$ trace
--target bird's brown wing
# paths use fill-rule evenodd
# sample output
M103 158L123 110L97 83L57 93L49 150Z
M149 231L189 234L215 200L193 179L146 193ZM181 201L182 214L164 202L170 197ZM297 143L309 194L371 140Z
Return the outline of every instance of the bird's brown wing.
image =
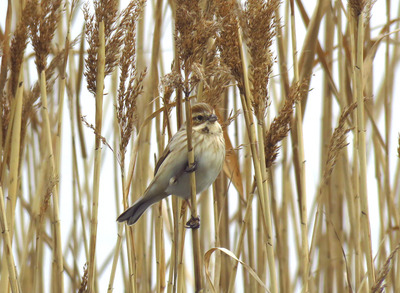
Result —
M168 147L166 147L163 152L163 153L157 162L154 170L154 176L156 175L161 165L171 152L170 148Z

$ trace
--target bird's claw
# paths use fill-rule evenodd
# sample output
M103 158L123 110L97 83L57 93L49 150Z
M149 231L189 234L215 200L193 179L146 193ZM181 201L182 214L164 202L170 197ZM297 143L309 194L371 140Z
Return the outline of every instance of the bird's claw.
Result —
M185 172L188 173L192 173L192 172L196 171L197 167L197 163L195 160L194 162L190 167L189 165L185 168Z
M195 217L191 216L190 220L187 222L185 227L189 229L198 229L200 226L200 219L199 217Z

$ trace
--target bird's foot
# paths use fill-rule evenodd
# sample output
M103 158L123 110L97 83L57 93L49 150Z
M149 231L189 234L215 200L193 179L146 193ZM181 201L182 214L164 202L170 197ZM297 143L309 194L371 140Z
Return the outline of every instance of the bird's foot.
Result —
M185 227L189 229L198 229L200 226L200 219L199 217L195 217L191 216L190 220L187 222Z
M186 174L187 173L190 173L196 171L197 167L197 163L195 160L194 162L191 166L187 166L185 169Z

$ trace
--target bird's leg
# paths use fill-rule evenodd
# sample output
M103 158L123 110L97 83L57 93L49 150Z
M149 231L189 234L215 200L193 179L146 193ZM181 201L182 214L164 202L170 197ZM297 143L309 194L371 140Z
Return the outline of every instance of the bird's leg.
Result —
M189 229L198 229L200 226L200 218L198 217L194 218L196 217L191 216L191 217L188 222L187 222L185 227ZM185 200L182 205L181 214L180 216L182 217L184 214L185 209L186 211L186 206L188 206L191 211L191 205L189 199L185 199Z
M187 228L194 229L198 229L200 226L200 218L198 217L193 217L193 214L187 223L185 227ZM186 204L189 206L189 207L191 211L191 205L189 201L189 199L185 199Z
M189 165L185 168L185 172L188 173L190 173L196 171L197 167L197 163L195 160L194 162L190 167Z
M186 228L194 229L198 229L200 226L200 218L198 217L193 217L193 214L186 224ZM187 173L190 173L196 171L197 167L197 163L195 160L194 162L191 166L187 166L185 169L186 174ZM187 199L185 200L190 209L192 208L188 199Z

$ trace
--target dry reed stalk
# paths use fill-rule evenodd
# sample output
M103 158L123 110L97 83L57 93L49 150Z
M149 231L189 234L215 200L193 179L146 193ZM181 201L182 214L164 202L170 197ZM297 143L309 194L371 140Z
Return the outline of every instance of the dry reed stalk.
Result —
M289 207L289 191L287 185L283 179L281 184L282 192L282 199L281 206L279 212L280 221L279 222L277 234L278 235L277 240L278 255L279 261L280 292L289 292L290 284L290 277L287 273L289 270L289 254L288 231L288 227L289 223L288 219L289 213L288 211ZM287 167L287 151L288 145L285 139L282 143L282 159L283 165L281 174L282 178L286 178L289 171Z
M247 70L242 46L241 35L236 17L233 11L233 6L232 2L227 2L223 3L218 3L219 7L219 14L222 18L222 32L219 46L221 49L221 57L223 61L230 69L232 74L235 78L239 89L248 133L249 137L256 180L262 216L262 225L264 229L267 244L268 258L271 280L272 292L277 292L277 287L274 254L271 235L272 231L272 227L270 215L269 200L265 193L268 190L264 190L261 167L256 148L256 133L251 112L251 94L247 74ZM268 207L264 206L267 200Z
M184 258L183 253L184 255L185 233L186 211L186 206L183 202L182 207L182 208L179 212L178 216L179 218L179 222L177 222L177 224L179 228L178 234L179 236L177 244L178 246L177 254L178 262L177 275L176 280L177 278L177 283L175 288L176 292L182 292L186 291L185 272Z
M308 228L307 219L306 190L306 176L304 154L303 129L302 122L303 122L302 115L303 111L302 106L302 100L298 100L296 103L296 109L294 126L296 135L295 142L296 146L294 150L298 168L298 187L299 196L300 214L300 221L302 245L301 260L302 265L301 268L303 285L302 288L302 292L308 292L309 280L308 276L309 262ZM297 40L295 26L294 0L291 0L291 12L292 42L292 53L294 72L294 82L296 83L300 81L299 68L297 57L297 45L296 47Z
M35 62L40 79L39 86L42 105L41 112L44 124L43 129L45 140L45 152L49 159L49 174L50 178L58 178L58 172L56 166L55 152L53 151L52 138L47 97L47 89L46 66L48 54L50 53L50 44L54 36L60 16L60 9L61 1L42 1L39 10L39 2L33 2L32 16L29 20L29 25L30 35L35 53ZM58 190L56 186L52 185L53 204L52 209L53 243L53 262L52 273L54 277L53 288L59 292L64 292L64 265L61 237L61 227L59 211L59 201Z
M321 269L318 271L315 279L319 280L322 273L326 279L332 280L336 280L336 287L339 289L342 283L341 278L343 270L337 270L336 265L337 267L338 262L332 260L341 259L341 251L337 252L337 247L335 239L334 228L339 226L334 225L337 221L333 209L342 204L333 204L332 201L333 186L331 184L331 180L329 180L326 185L323 192L325 192L323 196L325 208L328 220L332 222L332 225L326 224L326 237L320 237L320 241L328 250L322 261ZM323 79L323 92L322 113L321 138L321 147L320 172L322 173L328 150L328 143L332 130L332 91L329 85L329 79L328 74L324 74ZM332 71L333 50L334 32L333 13L329 10L327 10L326 15L324 47L326 53L324 57L328 62L327 66L328 72ZM334 281L330 283L325 283L324 290L328 292L333 292L335 283ZM344 291L344 288L337 290ZM337 276L336 272L341 272Z
M100 175L101 153L101 140L99 135L101 135L103 110L103 93L105 73L105 26L103 21L100 21L98 25L98 45L96 78L96 82L95 86L96 90L96 94L95 98L96 102L96 112L95 124L97 134L95 138L95 156L93 178L93 186L92 209L90 231L89 265L88 266L88 292L95 292L95 280L96 250L97 234L98 212L99 191L100 185Z
M119 258L121 254L122 241L123 225L119 225L117 233L117 239L114 251L112 265L108 285L107 292L112 292L113 290L116 271ZM119 163L118 156L114 156L113 164L114 176L114 181L115 203L116 207L117 215L121 214L120 203L123 201L119 195L119 179L118 175ZM115 138L113 144L113 149L118 149L118 138L119 128L117 116L117 111L116 107L114 113L113 126L113 130ZM118 76L115 70L112 75L112 92L114 105L118 104L117 103L117 92ZM123 264L122 262L122 268L125 268Z
M64 291L64 281L63 274L64 270L63 263L63 259L61 241L61 229L59 211L59 200L57 187L54 187L53 192L53 206L54 244L54 253L53 257L56 264L56 269L55 276L57 281L56 284L56 287L59 293ZM56 178L58 177L54 158L54 154L52 144L51 132L49 115L47 105L46 79L45 75L45 71L41 71L40 75L41 79L41 90L42 110L42 114L44 122L45 132L45 136L47 144L49 159L50 157L50 174Z
M250 220L250 218L252 207L252 201L254 194L254 189L249 195L247 202L244 218L241 227L239 236L236 245L235 252L234 254L238 257L236 258L240 258L241 252L243 248L244 234L246 231L247 225ZM231 273L229 283L229 287L227 292L234 292L235 281L236 279L236 275L238 267L238 263L236 262Z
M37 190L34 199L33 212L35 215L35 222L33 226L35 234L35 260L33 264L34 271L32 274L31 279L33 279L32 283L32 287L35 292L39 291L43 289L42 278L42 272L43 260L42 256L43 250L43 223L44 215L48 207L49 197L50 193L44 191L47 187L45 181L47 181L49 164L48 163L40 168L39 176L37 186Z
M151 62L149 75L149 79L147 87L148 91L147 95L152 98L159 96L158 88L159 86L159 77L158 66L161 46L160 41L161 36L162 14L162 10L163 0L157 0L154 9L155 11L154 16L155 20L153 38L152 43ZM162 292L166 286L165 279L166 270L163 230L162 208L163 204L160 201L155 223L155 245L157 269L156 267L157 275L157 292ZM164 139L161 134L162 128L160 124L160 116L156 116L156 136L158 143L158 153L161 154L164 148ZM155 107L158 111L160 101L156 98ZM149 275L151 275L151 269L149 266Z
M54 245L54 253L53 257L56 264L56 269L55 276L58 281L56 287L59 292L64 292L64 281L63 274L64 270L63 263L62 251L61 242L61 231L59 209L59 204L58 191L56 187L54 187L53 194L53 205ZM48 151L50 167L50 176L56 176L57 172L55 162L53 148L52 144L50 122L47 103L46 80L46 76L44 71L41 71L40 76L42 108L42 114L44 122L45 131L44 135L46 140Z
M200 245L199 232L197 228L192 228L193 248L194 269L195 279L195 288L196 292L203 290L202 262L200 251ZM186 117L187 137L188 161L188 165L191 169L194 165L194 149L192 143L192 118L190 104L188 97L186 97L185 102ZM196 188L196 183L195 172L190 172L191 196L191 215L192 219L198 219L197 207Z
M111 293L112 291L113 293L113 286L115 278L117 264L118 262L118 258L120 254L122 243L122 239L123 225L119 225L118 228L117 242L115 248L111 271L110 276L107 292Z
M6 260L7 266L7 270L2 271L2 276L9 280L10 287L13 293L21 292L21 291L18 279L18 275L16 270L15 263L12 251L11 235L9 227L7 221L6 212L3 200L3 192L1 187L0 190L0 220L5 250L5 255L4 259Z
M12 137L11 144L19 146L21 139L21 126L22 92L22 83L17 87L18 81L22 82L22 70L20 70L26 44L26 29L20 22L12 40L11 51L10 49L9 40L12 16L11 11L11 0L8 4L6 19L5 36L3 40L1 69L0 78L0 87L2 100L6 99L4 91L7 77L7 63L10 58L13 71L13 80L15 80L15 87L11 94L15 97L11 111L11 117L13 117L10 124L14 126L8 128L7 135L9 138L12 132ZM12 235L14 235L14 224L17 186L18 182L19 147L15 148L11 148L11 151L6 150L6 153L10 153L10 181L8 193L10 201L7 207L7 214L11 236L10 243L12 246ZM8 275L6 263L8 256L2 260L2 266L4 269L4 273L1 278L0 288L4 289L8 282ZM1 143L0 150L3 154L3 135L4 127L7 123L6 119L2 118L0 123L1 131L0 133L1 137L0 141ZM6 112L6 106L2 101L0 110ZM7 164L2 162L2 169L5 170ZM17 59L15 52L19 52ZM5 172L2 170L2 178ZM6 146L8 143L8 139L6 139ZM14 115L17 110L17 116ZM16 92L18 87L18 94ZM13 272L9 272L11 273L13 277Z
M14 229L15 213L18 184L18 170L20 155L20 147L12 147L10 151L10 170L8 188L8 197L10 201L7 207L7 221L10 226L10 232L12 236ZM16 146L20 146L21 136L21 126L23 98L23 78L22 71L20 71L19 78L20 84L17 89L16 95L14 101L12 105L12 127L9 128L9 132L11 135L11 139L10 144Z
M355 220L355 233L354 235L356 244L355 245L355 287L357 291L361 286L361 280L363 273L362 269L361 234L361 226L360 217L357 216L360 214L360 198L359 194L360 190L359 169L359 153L357 148L358 144L358 136L357 131L354 136L353 151L353 159L354 163L353 172L353 194L355 210ZM351 52L351 59L352 77L355 85L355 74L356 50ZM356 31L354 20L355 20L351 15L351 11L348 11L348 18L350 18L350 30L355 32ZM351 47L356 49L356 34L351 32L350 36L351 40ZM353 95L353 102L357 102L357 95ZM357 113L355 113L353 120L356 121L358 120Z
M375 281L375 276L372 255L371 232L369 217L367 191L367 173L366 150L366 141L364 111L363 78L363 53L364 31L364 17L363 12L365 3L354 1L350 1L349 3L351 11L351 22L355 25L353 26L355 38L354 46L355 50L355 57L353 71L354 84L355 88L354 94L358 104L357 111L357 117L356 130L358 158L360 176L359 180L360 212L361 222L364 238L362 244L367 264L367 269L369 284L369 288Z
M270 49L275 32L276 21L274 18L274 13L277 9L279 5L279 1L270 1L266 3L262 1L247 1L245 14L246 18L246 25L243 26L245 35L248 39L248 45L251 58L251 74L252 90L253 107L257 121L257 131L259 148L264 151L259 151L260 160L260 164L264 193L264 197L268 230L267 234L268 242L272 244L271 202L269 191L267 184L267 172L265 147L264 145L266 134L266 127L264 119L266 109L269 105L269 94L267 88L273 64L273 58ZM277 291L277 286L276 277L274 256L270 256L271 252L273 253L273 247L271 244L272 250L267 247L268 257L271 273L271 283L273 291Z

